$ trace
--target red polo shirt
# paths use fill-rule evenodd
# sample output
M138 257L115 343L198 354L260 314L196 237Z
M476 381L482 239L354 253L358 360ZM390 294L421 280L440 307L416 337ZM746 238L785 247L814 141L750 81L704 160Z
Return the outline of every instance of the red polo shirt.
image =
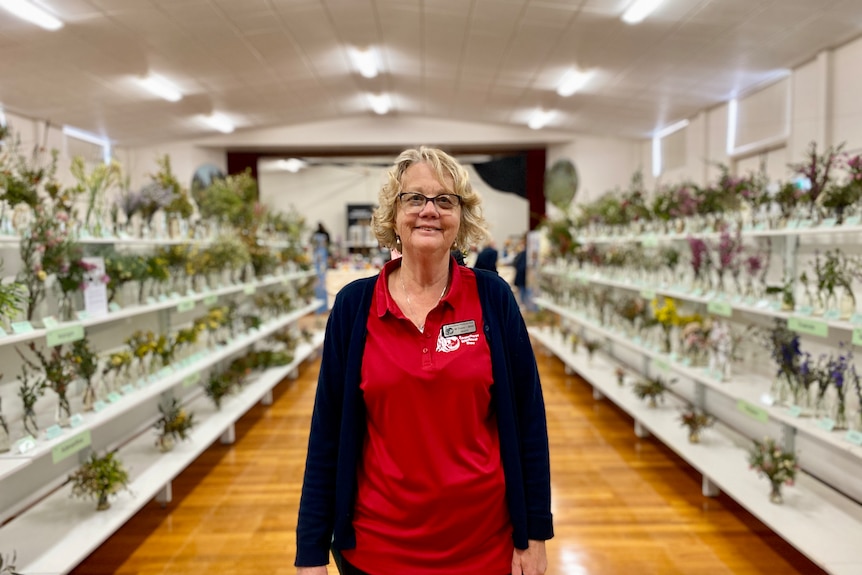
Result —
M510 572L513 549L496 421L491 398L492 373L489 349L483 333L482 313L473 271L453 264L450 291L427 317L424 334L405 316L389 294L387 277L402 261L389 262L379 276L367 323L368 331L362 366L361 387L367 411L367 432L358 473L358 491L353 524L357 540L356 549L343 551L349 563L373 575L502 575Z

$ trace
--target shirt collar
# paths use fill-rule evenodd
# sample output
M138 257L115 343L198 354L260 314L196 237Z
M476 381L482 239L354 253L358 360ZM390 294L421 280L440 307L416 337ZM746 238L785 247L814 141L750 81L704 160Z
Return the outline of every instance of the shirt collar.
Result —
M403 313L398 307L391 295L388 288L388 278L390 274L401 266L402 258L397 258L386 263L381 273L378 277L376 285L376 311L379 317L383 317L387 311L398 317L404 317ZM451 282L448 290L441 300L444 304L454 307L462 292L461 287L463 281L461 276L462 272L461 266L450 256L450 268Z

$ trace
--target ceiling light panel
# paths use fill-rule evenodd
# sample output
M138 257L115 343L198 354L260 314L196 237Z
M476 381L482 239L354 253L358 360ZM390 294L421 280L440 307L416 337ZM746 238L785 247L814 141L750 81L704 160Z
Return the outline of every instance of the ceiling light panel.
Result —
M568 97L580 90L586 85L593 76L593 72L585 72L574 69L570 69L563 77L558 84L557 93L563 97Z
M392 109L392 102L390 97L387 93L379 94L375 94L369 93L367 96L369 103L372 109L376 114L381 115L387 114Z
M219 113L215 113L203 117L203 122L211 128L223 133L230 133L234 131L234 126L231 120L223 114Z
M664 0L635 0L622 15L622 20L628 24L636 24L641 22L655 10Z
M366 78L373 78L377 76L379 72L379 66L376 51L372 48L359 49L351 46L348 50L351 60L359 73Z
M151 74L146 77L138 80L139 84L153 94L166 100L173 102L179 101L182 97L182 94L177 87L164 78L155 74Z
M57 30L63 27L63 22L50 13L38 6L26 0L0 0L0 7L20 18L48 30Z

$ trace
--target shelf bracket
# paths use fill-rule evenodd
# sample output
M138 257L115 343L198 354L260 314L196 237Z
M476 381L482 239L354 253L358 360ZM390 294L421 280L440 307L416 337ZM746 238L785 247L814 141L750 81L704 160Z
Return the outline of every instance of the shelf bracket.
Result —
M592 390L592 395L594 400L599 401L604 399L605 397L603 393L596 387L594 386Z
M268 390L262 397L260 401L262 405L272 405L273 403L273 394L272 390Z
M708 497L717 497L720 493L720 489L707 475L703 474L702 477L702 495Z
M797 430L794 426L786 424L782 424L781 429L781 444L784 451L788 453L795 453L795 441Z
M155 499L163 509L172 501L172 482L168 481L155 495Z
M219 439L222 444L231 444L235 443L236 437L235 426L232 422L226 429Z
M639 420L634 420L634 432L636 437L641 438L646 438L650 437L651 433Z

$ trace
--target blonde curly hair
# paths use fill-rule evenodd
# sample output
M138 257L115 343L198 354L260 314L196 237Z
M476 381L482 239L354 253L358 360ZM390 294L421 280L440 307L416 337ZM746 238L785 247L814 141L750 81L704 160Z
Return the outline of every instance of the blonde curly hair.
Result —
M453 248L464 252L471 246L479 244L489 236L481 205L481 196L472 188L466 169L454 158L440 149L422 146L418 148L407 149L400 153L393 166L388 172L387 182L383 185L378 195L378 206L374 211L371 224L373 232L381 245L391 249L399 249L395 228L398 207L397 196L402 191L401 184L404 172L414 164L426 163L432 167L440 182L445 182L448 176L454 183L452 193L461 197L461 209L460 226Z

